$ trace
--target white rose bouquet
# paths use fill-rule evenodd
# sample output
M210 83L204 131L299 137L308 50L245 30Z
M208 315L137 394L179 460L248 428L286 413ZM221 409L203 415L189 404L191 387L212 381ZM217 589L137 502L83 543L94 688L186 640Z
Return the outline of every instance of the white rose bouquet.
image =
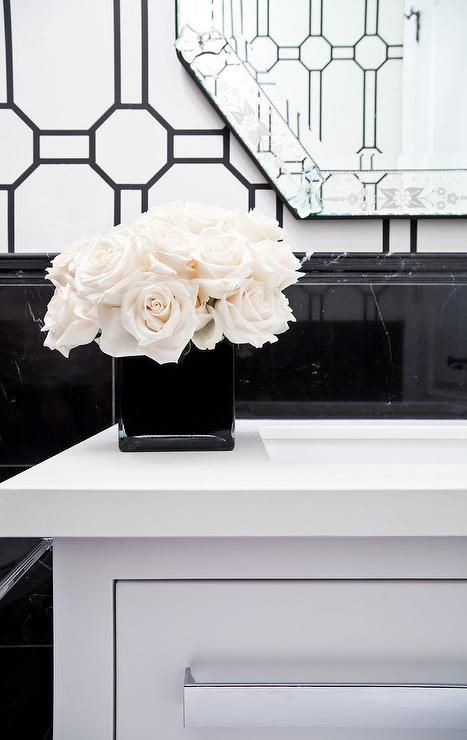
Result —
M193 203L178 202L155 208L140 216L132 226L116 226L106 235L96 234L68 246L53 260L47 276L56 288L48 307L43 329L47 334L44 344L68 357L71 349L96 340L102 351L114 357L145 355L160 363L177 362L190 341L201 350L212 349L225 337L233 343L248 343L256 347L277 340L277 335L288 329L288 323L295 320L283 290L298 280L300 263L285 240L283 231L275 221L254 210L249 213Z

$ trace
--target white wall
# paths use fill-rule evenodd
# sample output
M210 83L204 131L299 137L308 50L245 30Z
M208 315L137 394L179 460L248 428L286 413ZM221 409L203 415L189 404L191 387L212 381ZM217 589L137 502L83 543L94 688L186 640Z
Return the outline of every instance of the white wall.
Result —
M96 123L114 101L114 36L112 0L24 0L11 2L13 48L11 56L0 18L0 252L14 249L17 253L37 253L59 251L68 241L94 229L106 229L113 223L116 205L124 221L135 217L147 200L149 205L171 199L192 199L246 208L255 194L258 206L274 215L277 201L273 192L252 187L266 182L232 136L228 159L222 122L180 64L174 52L175 0L148 0L147 86L141 57L146 51L141 46L141 4L135 0L121 0L122 15L119 29L121 40L121 104L141 106L116 111L96 129ZM382 248L382 224L380 220L354 220L298 222L285 210L283 219L297 250L324 252L380 252ZM418 251L467 251L467 220L425 221L419 230ZM390 250L401 252L410 251L409 221L393 221L390 232ZM96 150L94 163L92 145L94 129ZM171 155L172 128L174 151ZM12 109L19 105L19 115Z

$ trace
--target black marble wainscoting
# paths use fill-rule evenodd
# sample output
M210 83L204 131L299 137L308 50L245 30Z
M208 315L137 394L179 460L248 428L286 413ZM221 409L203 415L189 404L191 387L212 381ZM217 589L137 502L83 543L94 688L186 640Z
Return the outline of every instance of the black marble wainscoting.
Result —
M11 257L7 262L13 269L17 260L22 270L0 270L0 464L11 468L32 465L82 440L111 424L111 358L102 354L95 345L79 348L67 359L60 354L43 347L45 335L40 331L47 305L54 289L43 277L43 267L47 262L44 258L27 261Z
M275 343L257 351L242 347L237 350L237 413L239 417L331 418L467 418L467 255L438 255L416 256L316 256L303 265L307 275L287 292L298 321ZM68 360L42 346L44 335L39 332L52 288L43 278L48 259L42 257L0 256L0 479L4 479L107 427L112 421L111 390L111 361L93 345L73 351ZM1 737L17 740L43 740L51 737L52 697L52 618L51 553L46 554L0 602L0 697ZM0 540L0 579L35 543L30 540Z

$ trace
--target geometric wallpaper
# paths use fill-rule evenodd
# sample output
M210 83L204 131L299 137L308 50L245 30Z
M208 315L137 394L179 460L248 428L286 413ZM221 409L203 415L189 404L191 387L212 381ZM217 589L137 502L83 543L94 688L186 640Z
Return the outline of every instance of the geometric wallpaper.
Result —
M297 251L327 253L354 252L467 251L467 220L454 219L419 222L415 219L333 220L298 221L287 211L233 135L229 132L182 67L175 54L175 0L40 0L0 0L0 253L43 253L59 251L66 243L94 229L107 229L113 224L131 221L143 210L161 201L187 199L245 208L255 206L282 220Z

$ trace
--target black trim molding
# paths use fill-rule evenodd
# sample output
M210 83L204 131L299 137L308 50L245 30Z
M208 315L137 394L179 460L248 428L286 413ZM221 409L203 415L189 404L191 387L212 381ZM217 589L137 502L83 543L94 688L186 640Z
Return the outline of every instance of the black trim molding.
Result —
M297 253L298 257L303 260L302 268L307 280L320 280L330 275L336 281L350 277L358 277L362 281L400 278L402 280L429 279L445 283L448 276L452 282L467 278L467 254L458 253L404 254L384 253L380 254L368 253L351 254L338 252L334 253L321 253L317 252L307 259L304 253ZM41 281L45 279L45 271L56 254L10 254L0 254L0 282L24 278L29 281L33 279Z

